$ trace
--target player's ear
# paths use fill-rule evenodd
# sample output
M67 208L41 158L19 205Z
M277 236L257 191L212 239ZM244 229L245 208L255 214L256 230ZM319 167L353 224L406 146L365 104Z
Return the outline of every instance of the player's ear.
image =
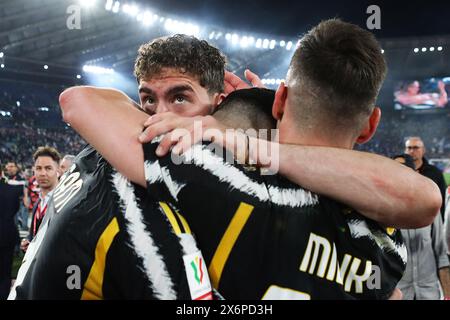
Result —
M222 92L223 93L216 93L213 98L213 102L212 103L213 107L211 111L214 112L214 111L219 104L224 100L227 95L226 94Z
M375 107L370 116L367 122L362 130L359 135L356 141L359 145L365 143L371 139L375 133L379 123L381 116L381 111L379 107Z
M281 82L275 94L275 97L273 105L272 112L273 117L277 120L281 120L282 116L283 116L287 95L288 88L285 86L284 82Z

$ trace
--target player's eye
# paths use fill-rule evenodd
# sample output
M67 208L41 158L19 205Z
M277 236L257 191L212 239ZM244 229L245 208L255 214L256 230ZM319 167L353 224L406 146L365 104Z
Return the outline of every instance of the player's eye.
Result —
M184 96L176 96L174 100L174 103L179 104L181 104L185 102L186 100Z

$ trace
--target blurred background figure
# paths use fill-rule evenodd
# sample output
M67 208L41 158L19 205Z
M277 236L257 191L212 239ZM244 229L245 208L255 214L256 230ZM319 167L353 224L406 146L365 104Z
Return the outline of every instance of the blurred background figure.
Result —
M75 157L76 156L72 155L68 154L69 155L65 155L60 162L60 167L61 175L65 173L72 165L73 161Z
M432 225L419 229L401 230L407 249L408 255L408 260L405 272L397 287L401 290L404 300L429 300L450 299L450 271L449 267L450 263L447 254L448 249L444 233L441 215L437 215ZM393 159L415 170L415 162L413 157L408 154L393 156Z
M47 203L53 193L53 191L57 185L60 174L59 164L61 159L59 152L55 148L49 147L39 147L34 154L33 158L35 162L34 167L35 176L40 189L39 195L39 199L36 203L32 211L32 218L30 230L28 238L21 240L21 250L26 251L30 242L35 236L44 217L47 210Z
M18 229L15 221L15 217L20 208L21 199L24 195L24 181L19 179L18 173L18 169L15 161L8 161L5 167L4 174L0 165L0 223L0 300L3 300L7 298L11 285L11 274L14 251L19 239Z
M443 174L436 166L431 165L425 157L426 149L424 143L420 137L408 137L405 143L405 153L411 156L414 162L415 170L434 181L438 186L441 192L442 199L441 214L441 218L444 222L445 218L445 205L446 195L445 197L447 186Z

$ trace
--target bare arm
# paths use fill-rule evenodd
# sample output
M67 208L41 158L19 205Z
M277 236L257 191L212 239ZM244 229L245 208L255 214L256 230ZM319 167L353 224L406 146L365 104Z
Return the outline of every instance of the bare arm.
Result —
M60 103L64 121L70 124L73 128L120 172L136 183L145 186L145 180L143 163L144 157L142 146L138 139L148 115L136 108L134 102L122 92L116 90L90 87L75 87L65 90L60 96Z
M310 190L333 198L352 207L368 217L385 225L400 228L416 228L431 224L434 218L439 211L441 200L439 189L433 181L388 158L373 154L334 148L312 147L285 145L280 145L280 160L279 165L280 173L295 182Z
M444 296L446 299L450 299L450 268L448 267L444 268L439 269L439 277L442 288L443 288Z
M405 171L398 164L370 154L338 149L294 146L282 146L280 171L295 182L300 182L302 186L318 193L324 194L343 202L382 224L394 227L420 227L431 223L440 206L441 198L435 196L437 187L431 182L419 175ZM136 183L145 186L145 179L143 165L143 150L138 138L144 126L147 116L135 108L131 100L120 91L85 87L77 87L66 90L61 96L60 101L64 118L87 141L95 148L120 172Z

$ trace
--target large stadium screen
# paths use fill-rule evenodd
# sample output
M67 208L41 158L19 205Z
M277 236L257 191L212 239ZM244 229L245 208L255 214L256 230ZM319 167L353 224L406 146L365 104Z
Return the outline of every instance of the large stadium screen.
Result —
M441 78L413 79L399 82L394 91L394 106L396 110L424 110L449 108L450 80L450 76Z

